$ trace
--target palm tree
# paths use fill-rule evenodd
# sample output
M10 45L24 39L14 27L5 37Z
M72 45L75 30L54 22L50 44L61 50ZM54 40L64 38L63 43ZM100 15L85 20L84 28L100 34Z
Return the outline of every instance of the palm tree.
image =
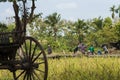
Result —
M120 4L117 9L116 8L115 12L118 13L119 19L120 17Z
M56 12L50 15L45 18L45 23L47 23L48 24L50 28L49 33L49 37L51 32L52 34L53 32L53 34L56 42L57 33L58 29L57 23L58 24L61 18L60 14L57 14Z
M74 26L75 24L75 30L78 36L79 43L80 42L84 41L83 40L83 35L86 29L87 29L86 24L84 21L85 20L81 20L79 18L77 22L75 22Z
M115 14L115 6L114 4L111 8L110 6L110 10L112 13L112 17L114 20Z
M97 31L103 28L103 19L100 17L96 18L94 18L92 24L94 26L94 30Z

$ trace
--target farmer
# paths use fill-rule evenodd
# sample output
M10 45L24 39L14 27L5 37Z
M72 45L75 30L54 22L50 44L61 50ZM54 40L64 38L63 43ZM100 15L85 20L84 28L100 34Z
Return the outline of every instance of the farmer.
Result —
M79 49L80 51L81 43L78 43L78 44L74 49L74 55Z
M78 47L77 45L74 49L74 54L78 51Z
M86 48L86 46L82 43L80 47L80 52L81 50L82 54L85 54Z
M97 54L100 55L102 54L101 50L98 50Z
M89 53L93 55L94 53L94 49L93 45L91 45L88 50L91 52Z
M50 45L48 45L48 51L47 49L48 53L48 54L52 54L52 49Z
M107 54L108 52L107 46L105 45L103 46L104 54Z

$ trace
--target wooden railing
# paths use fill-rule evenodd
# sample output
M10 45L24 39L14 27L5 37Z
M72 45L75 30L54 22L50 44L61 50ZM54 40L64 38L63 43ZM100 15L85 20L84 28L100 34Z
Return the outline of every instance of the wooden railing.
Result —
M21 35L23 35L25 31L15 31L13 32L0 32L0 45L4 44L15 43L17 42L18 44L20 42L22 37L25 37Z

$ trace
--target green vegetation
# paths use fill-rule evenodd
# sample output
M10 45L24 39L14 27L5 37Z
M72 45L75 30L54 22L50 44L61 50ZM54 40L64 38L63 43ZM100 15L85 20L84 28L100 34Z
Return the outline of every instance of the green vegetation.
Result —
M85 20L79 19L76 21L72 21L61 19L61 15L55 12L56 13L51 14L44 18L43 19L42 15L33 20L33 22L27 29L31 36L33 36L39 40L41 42L45 49L46 49L48 44L50 44L51 45L54 52L61 52L66 51L64 52L69 52L73 51L73 49L79 42L83 42L84 43L88 46L90 46L92 43L96 48L101 47L102 44L108 44L112 42L116 42L120 40L120 19L119 15L120 11L119 6L117 8L114 4L114 6L110 7L111 15L111 17L102 18L101 16L99 17L88 20Z
M120 27L119 22L120 24L120 20L119 18L115 21L109 17L103 18L100 17L85 21L86 20L77 19L79 20L74 22L72 21L60 20L60 15L56 13L54 13L48 17L44 18L38 17L40 18L36 18L32 24L31 23L27 30L30 34L30 35L34 37L40 41L46 50L48 44L50 44L51 45L54 52L62 52L63 50L67 52L69 52L73 51L73 49L79 42L83 42L84 43L88 46L90 46L92 43L95 47L99 47L103 44L108 44L112 42L116 42L120 40L120 34L119 36L120 31L119 29ZM54 18L51 18L52 17ZM51 23L52 22L54 23Z
M16 31L27 29L27 35L29 35L35 38L41 43L45 50L47 49L47 45L50 44L52 47L53 51L57 53L68 52L72 52L74 48L79 42L83 42L84 43L88 46L92 44L97 48L97 49L101 47L102 44L108 44L111 42L116 42L120 40L120 6L116 7L114 4L110 9L112 13L112 18L110 17L103 18L101 17L94 18L89 20L85 20L79 19L76 21L72 21L61 19L61 15L57 13L56 12L44 18L43 18L41 14L36 15L34 14L35 4L34 0L32 0L32 7L30 8L25 9L26 1L27 0L1 0L0 2L7 2L5 1L13 2L14 9L16 14L15 17L15 23L9 25L3 24L5 23L0 23L0 32L7 31L11 31L15 28ZM120 59L118 58L90 58L83 57L79 58L71 58L53 59L49 59L48 61L49 67L48 80L116 80L120 79ZM10 73L10 71L1 70L0 73L0 80L12 80L13 78L12 73ZM19 1L22 1L24 6L22 7L18 5ZM20 15L19 10L22 14ZM27 10L27 9L31 9L32 10ZM24 9L22 10L19 9Z
M47 44L51 45L53 52L57 53L66 52L72 52L76 45L80 42L84 43L88 46L90 46L92 44L97 48L101 47L102 44L108 44L112 42L116 42L120 40L120 6L113 5L112 7L108 8L109 11L110 9L111 15L107 15L112 17L109 17L103 18L100 16L96 17L92 19L87 20L79 19L77 21L73 21L62 19L62 15L55 12L54 13L49 15L44 18L42 17L42 13L38 14L34 14L35 4L35 0L31 0L34 5L32 5L32 8L28 8L28 10L25 9L25 7L19 9L18 7L16 6L22 7L19 5L20 1L22 1L24 6L26 2L26 0L21 0L16 1L12 0L2 0L1 2L7 2L5 1L13 2L15 6L14 8L16 9L18 8L17 12L15 13L20 13L18 14L14 15L16 16L15 21L19 21L12 24L6 26L8 27L2 27L5 25L0 24L0 31L5 30L4 28L7 28L7 31L12 31L12 29L18 30L27 29L27 35L29 35L37 39L41 43L45 50L47 49ZM25 13L24 14L20 14L21 11L21 13ZM27 17L23 17L23 15L25 16ZM25 25L24 22L24 20L25 21ZM24 10L19 10L22 9ZM33 12L28 12L31 11ZM19 28L22 27L24 28ZM13 29L12 27L13 25ZM24 24L24 27L23 25Z

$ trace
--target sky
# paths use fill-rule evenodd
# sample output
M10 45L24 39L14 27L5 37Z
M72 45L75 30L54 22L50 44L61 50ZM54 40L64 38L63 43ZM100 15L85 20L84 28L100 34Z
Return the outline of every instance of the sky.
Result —
M118 5L120 5L120 0L37 0L36 4L36 8L35 13L41 13L42 11L43 15L41 16L45 17L55 12L58 12L56 13L61 14L61 19L71 20L75 21L79 19L84 19L86 20L95 18L101 16L103 18L107 17L111 17L110 6L111 8L114 4L117 8ZM7 2L8 3L0 3L0 22L4 22L9 21L5 18L9 18L13 16L14 14L13 7L12 9L12 4Z

